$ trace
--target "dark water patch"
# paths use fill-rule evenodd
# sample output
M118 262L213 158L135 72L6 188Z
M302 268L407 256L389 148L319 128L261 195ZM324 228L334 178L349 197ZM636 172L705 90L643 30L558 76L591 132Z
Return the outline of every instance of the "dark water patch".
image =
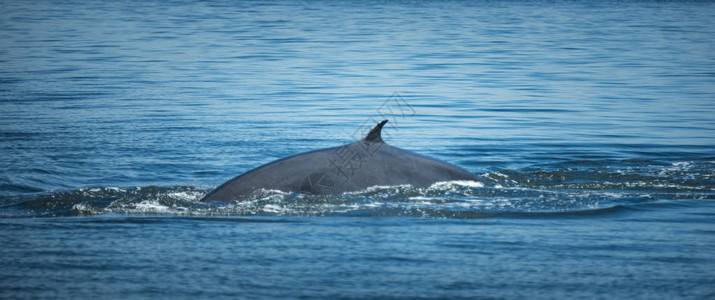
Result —
M500 214L497 216L508 218L575 218L580 219L598 217L612 217L618 214L626 214L635 211L632 206L626 205L615 205L615 206L584 210L563 211L551 212L511 212Z
M6 193L17 194L24 194L37 193L44 192L43 189L35 185L29 185L14 183L0 183L0 189ZM5 198L10 199L12 198ZM2 200L7 201L9 200Z

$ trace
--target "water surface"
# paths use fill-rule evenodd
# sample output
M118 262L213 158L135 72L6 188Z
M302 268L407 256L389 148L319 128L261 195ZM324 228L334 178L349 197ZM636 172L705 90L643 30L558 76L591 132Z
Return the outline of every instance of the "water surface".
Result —
M0 294L1 298L99 297L354 298L709 298L714 296L715 134L715 2L595 1L299 1L209 2L173 1L103 3L73 1L4 1L0 7L0 228ZM197 200L212 188L237 175L277 158L354 141L363 128L385 118L390 120L383 135L389 144L456 164L483 178L483 183L441 183L425 189L406 186L378 187L342 195L319 197L271 192L254 201L238 203L201 203Z

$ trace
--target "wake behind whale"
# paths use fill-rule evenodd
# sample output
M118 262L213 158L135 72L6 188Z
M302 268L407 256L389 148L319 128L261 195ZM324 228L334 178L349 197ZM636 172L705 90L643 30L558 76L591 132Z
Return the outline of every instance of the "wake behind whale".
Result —
M411 185L415 187L427 187L436 182L461 180L479 181L478 177L463 169L445 162L424 156L389 145L382 140L381 131L387 120L378 124L361 140L342 146L306 152L278 160L261 166L236 177L216 188L203 197L200 201L223 201L248 200L260 197L261 191L268 190L308 194L335 194L363 190L369 187L376 186Z

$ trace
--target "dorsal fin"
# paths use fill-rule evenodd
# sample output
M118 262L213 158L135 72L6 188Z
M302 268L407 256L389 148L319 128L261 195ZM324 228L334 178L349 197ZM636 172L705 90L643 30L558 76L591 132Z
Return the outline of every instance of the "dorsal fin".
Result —
M383 127L388 121L389 120L383 120L383 121L379 123L372 129L370 131L364 138L363 141L375 143L382 143L384 142L381 137L381 131Z

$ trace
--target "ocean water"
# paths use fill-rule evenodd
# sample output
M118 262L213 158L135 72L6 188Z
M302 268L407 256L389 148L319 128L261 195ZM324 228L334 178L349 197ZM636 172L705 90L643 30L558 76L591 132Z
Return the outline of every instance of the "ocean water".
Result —
M706 299L715 297L715 15L715 1L87 1L0 1L0 298L360 298L541 299L568 298ZM383 186L346 194L323 197L269 191L254 201L227 203L197 202L209 189L259 165L297 153L349 143L382 118L390 120L382 136L389 144L461 166L484 179L480 182L444 182L426 188Z

